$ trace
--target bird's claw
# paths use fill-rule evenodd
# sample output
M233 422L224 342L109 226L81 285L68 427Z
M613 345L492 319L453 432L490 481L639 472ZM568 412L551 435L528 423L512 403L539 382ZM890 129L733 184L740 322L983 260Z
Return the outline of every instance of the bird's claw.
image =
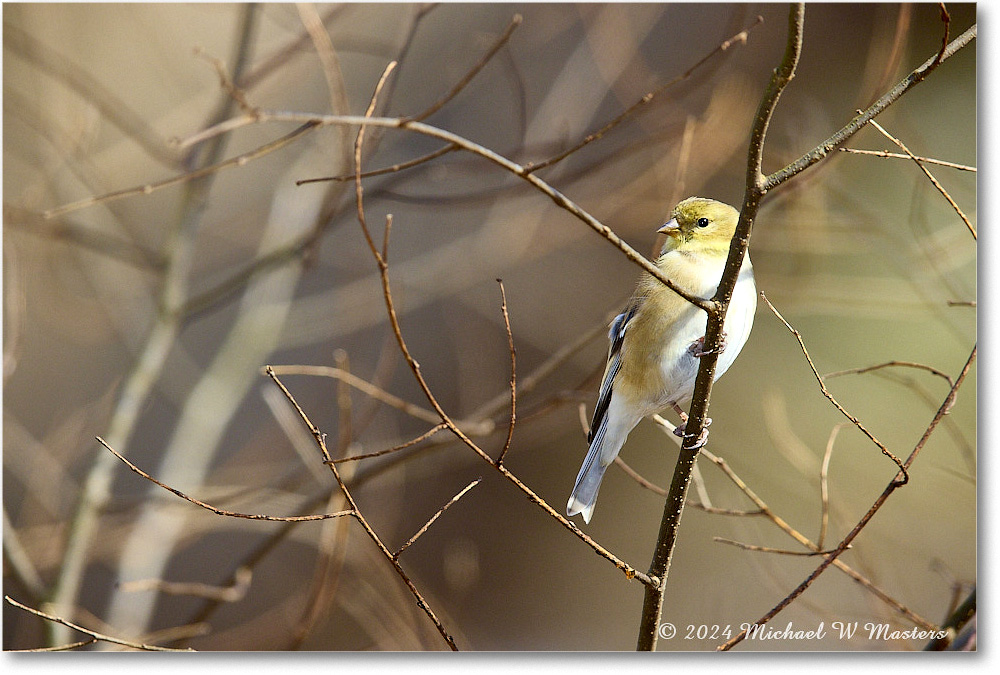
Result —
M719 347L715 350L704 350L705 339L704 335L689 345L688 352L694 357L699 358L714 353L722 354L725 350L727 345L726 335L724 332L720 337Z
M706 445L709 432L708 428L712 423L712 418L705 417L702 430L698 436L697 440L691 449L700 449ZM689 416L684 412L680 412L681 424L674 428L673 433L680 438L685 439L694 437L694 435L685 433L688 419Z

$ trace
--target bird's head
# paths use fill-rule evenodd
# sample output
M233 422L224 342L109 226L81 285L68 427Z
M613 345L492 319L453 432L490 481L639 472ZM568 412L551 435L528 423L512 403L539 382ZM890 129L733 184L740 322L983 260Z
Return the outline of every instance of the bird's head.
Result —
M691 197L682 201L674 208L671 219L657 231L668 236L663 248L663 253L677 250L693 253L705 253L726 256L739 219L739 212L727 204L706 198L698 197Z

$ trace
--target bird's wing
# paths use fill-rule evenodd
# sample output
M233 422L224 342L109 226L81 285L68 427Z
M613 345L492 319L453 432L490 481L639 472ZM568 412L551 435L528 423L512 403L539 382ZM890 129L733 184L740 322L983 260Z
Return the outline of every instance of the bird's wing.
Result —
M638 311L640 304L640 299L636 298L626 307L625 311L617 316L611 324L609 332L609 351L607 363L588 436L588 442L591 442L598 431L606 422L605 418L612 394L613 383L621 364L621 350L624 339L625 333L631 320Z

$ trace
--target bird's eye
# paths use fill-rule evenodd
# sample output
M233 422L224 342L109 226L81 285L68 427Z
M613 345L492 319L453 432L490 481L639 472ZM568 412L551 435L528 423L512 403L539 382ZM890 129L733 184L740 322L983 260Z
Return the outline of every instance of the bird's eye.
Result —
M702 217L697 220L697 226L701 228L707 227L709 224L709 219L705 217Z

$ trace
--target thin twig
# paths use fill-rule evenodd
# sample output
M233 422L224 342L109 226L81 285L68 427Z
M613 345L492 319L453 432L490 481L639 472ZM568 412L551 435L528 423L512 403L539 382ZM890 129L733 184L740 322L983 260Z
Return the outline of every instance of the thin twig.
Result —
M32 649L9 650L9 651L21 653L50 652L71 651L83 647L98 643L100 641L94 637L89 639L69 644L51 647L34 648Z
M450 634L395 558L393 554L385 545L361 512L336 466L332 461L325 440L325 435L311 420L269 365L264 371L279 388L295 409L313 436L324 460L329 467L354 516L369 537L390 563L416 600L418 605L431 620L450 649L457 651L458 647Z
M482 481L482 478L477 478L465 487L443 506L418 530L395 552L394 558L397 558L421 536L425 533L434 522L451 506L464 496L468 492Z
M29 607L13 599L8 594L3 597L9 604L33 614L48 621L60 624L66 627L91 636L96 640L117 644L144 651L189 652L193 649L176 649L141 643L127 640L103 634L83 627L60 617L48 614L39 610ZM65 644L60 648L65 649Z
M871 120L922 81L942 63L970 43L977 35L977 25L975 24L912 72L874 103L843 127L813 149L785 167L767 176L764 185L765 192L774 189L802 171L823 159L867 124Z
M614 463L626 473L630 477L643 488L649 490L662 497L666 497L668 493L667 490L649 481L636 471L629 466L626 462L619 457L616 457Z
M796 339L811 371L819 384L821 392L831 403L876 445L880 448L881 452L895 463L899 471L901 485L905 485L908 481L908 474L902 461L894 454L880 441L853 415L845 409L827 389L823 377L816 368L810 356L800 333L790 325L767 298L765 294L761 291L760 296L772 312L779 320L793 335Z
M362 173L362 178L366 178L398 172L422 164L459 149L455 144L448 144L434 151L413 159L380 169L367 171ZM312 183L330 181L343 182L354 180L355 176L353 173L333 176L303 179L297 180L295 184L299 186Z
M848 153L875 156L885 158L894 158L915 160L920 163L933 164L958 170L972 172L977 172L977 167L921 156L915 156L899 153L894 153L882 150L881 151L840 147L837 151Z
M514 31L522 22L521 14L515 14L504 32L493 45L469 71L442 97L422 112L411 117L405 118L405 120L415 122L423 120L437 112L462 91L492 58L509 40Z
M574 146L558 154L543 161L527 164L526 169L530 172L535 172L559 162L591 143L599 139L623 121L651 102L658 95L687 79L699 68L713 57L726 51L731 47L738 44L745 44L750 31L764 20L762 16L758 15L754 23L721 43L699 60L685 72L645 95L594 133L590 134Z
M320 125L316 123L306 122L290 133L255 149L229 159L159 181L86 198L44 211L40 215L45 219L51 219L73 211L137 195L148 195L161 189L189 182L226 169L243 166L252 161L284 147Z
M901 148L911 160L912 159L939 192L953 208L969 230L973 237L977 240L977 232L966 215L947 191L934 176L924 165L919 158L915 156L903 142L891 134L883 127L873 119L868 122L887 138Z
M342 463L358 461L377 457L397 452L418 444L440 431L448 427L443 423L439 423L426 432L413 439L393 447L374 452L340 458L331 460L331 463Z
M749 544L716 536L713 541L726 544L731 545L744 550L769 553L791 556L802 556L807 557L832 554L832 551L825 551L821 550L815 551L794 551L758 545Z
M829 373L823 375L824 380L851 374L862 374L890 367L901 367L917 369L926 371L943 379L947 382L950 388L954 384L951 377L946 373L930 366L925 364L914 362L895 360L890 361L866 367L842 370Z
M218 515L253 520L261 520L281 522L300 522L322 520L355 515L349 510L333 513L283 517L260 514L249 514L230 511L216 507L189 496L179 490L161 482L138 467L111 447L108 443L100 437L95 438L100 443L131 470L138 475L183 499L191 503Z
M516 419L516 352L513 340L506 300L505 290L502 280L498 278L497 281L499 285L501 294L501 306L511 359L510 394L510 417L507 436L503 447L496 461L498 465L502 464L503 460L511 445Z
M248 102L244 91L235 85L229 75L222 60L208 53L202 47L195 47L195 55L204 59L213 66L220 80L220 85L245 113L254 115L255 107Z

